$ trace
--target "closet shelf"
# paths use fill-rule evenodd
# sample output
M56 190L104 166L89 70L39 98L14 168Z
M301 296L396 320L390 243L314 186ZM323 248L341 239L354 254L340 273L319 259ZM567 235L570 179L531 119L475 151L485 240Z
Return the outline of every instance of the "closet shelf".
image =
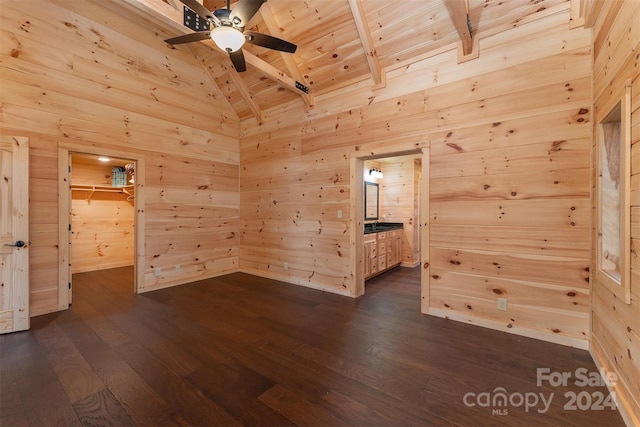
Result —
M99 185L77 184L72 184L71 187L72 191L86 191L90 192L89 197L88 195L87 200L91 200L92 196L97 192L104 192L125 194L129 197L133 197L133 194L135 186L133 185L129 185L121 187L117 187L106 185Z

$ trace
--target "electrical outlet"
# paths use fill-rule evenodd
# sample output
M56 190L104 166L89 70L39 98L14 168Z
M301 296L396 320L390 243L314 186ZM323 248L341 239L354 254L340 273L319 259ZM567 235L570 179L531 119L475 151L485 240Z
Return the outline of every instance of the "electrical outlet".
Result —
M176 264L175 269L176 272L181 272L181 266L180 264Z
M497 301L498 310L505 311L507 311L507 299L503 298L498 298Z
M156 277L160 277L161 275L161 268L155 268L155 273L154 273Z
M288 270L288 264L286 261L283 265L284 270Z
M337 213L337 218L340 219L343 217L343 213L342 210L338 210Z

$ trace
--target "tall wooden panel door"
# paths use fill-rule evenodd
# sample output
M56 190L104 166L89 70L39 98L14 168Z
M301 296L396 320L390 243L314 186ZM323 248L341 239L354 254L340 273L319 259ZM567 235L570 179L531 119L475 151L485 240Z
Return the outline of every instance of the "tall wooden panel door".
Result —
M29 153L28 138L3 136L0 139L0 324L0 333L5 333L29 329L29 222L28 218L29 204L28 186L29 180Z

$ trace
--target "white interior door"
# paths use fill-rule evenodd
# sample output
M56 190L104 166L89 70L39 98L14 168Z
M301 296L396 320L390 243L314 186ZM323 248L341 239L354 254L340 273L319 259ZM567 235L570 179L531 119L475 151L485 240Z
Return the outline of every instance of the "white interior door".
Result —
M29 155L28 138L3 136L0 139L0 300L0 333L5 333L29 329L29 221L28 217L29 207Z

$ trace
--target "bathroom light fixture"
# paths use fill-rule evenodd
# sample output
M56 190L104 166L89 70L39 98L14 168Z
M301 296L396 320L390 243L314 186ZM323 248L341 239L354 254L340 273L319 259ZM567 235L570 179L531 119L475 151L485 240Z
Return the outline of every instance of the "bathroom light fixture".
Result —
M373 178L379 179L383 178L383 174L381 170L377 168L371 168L369 172L369 175Z

